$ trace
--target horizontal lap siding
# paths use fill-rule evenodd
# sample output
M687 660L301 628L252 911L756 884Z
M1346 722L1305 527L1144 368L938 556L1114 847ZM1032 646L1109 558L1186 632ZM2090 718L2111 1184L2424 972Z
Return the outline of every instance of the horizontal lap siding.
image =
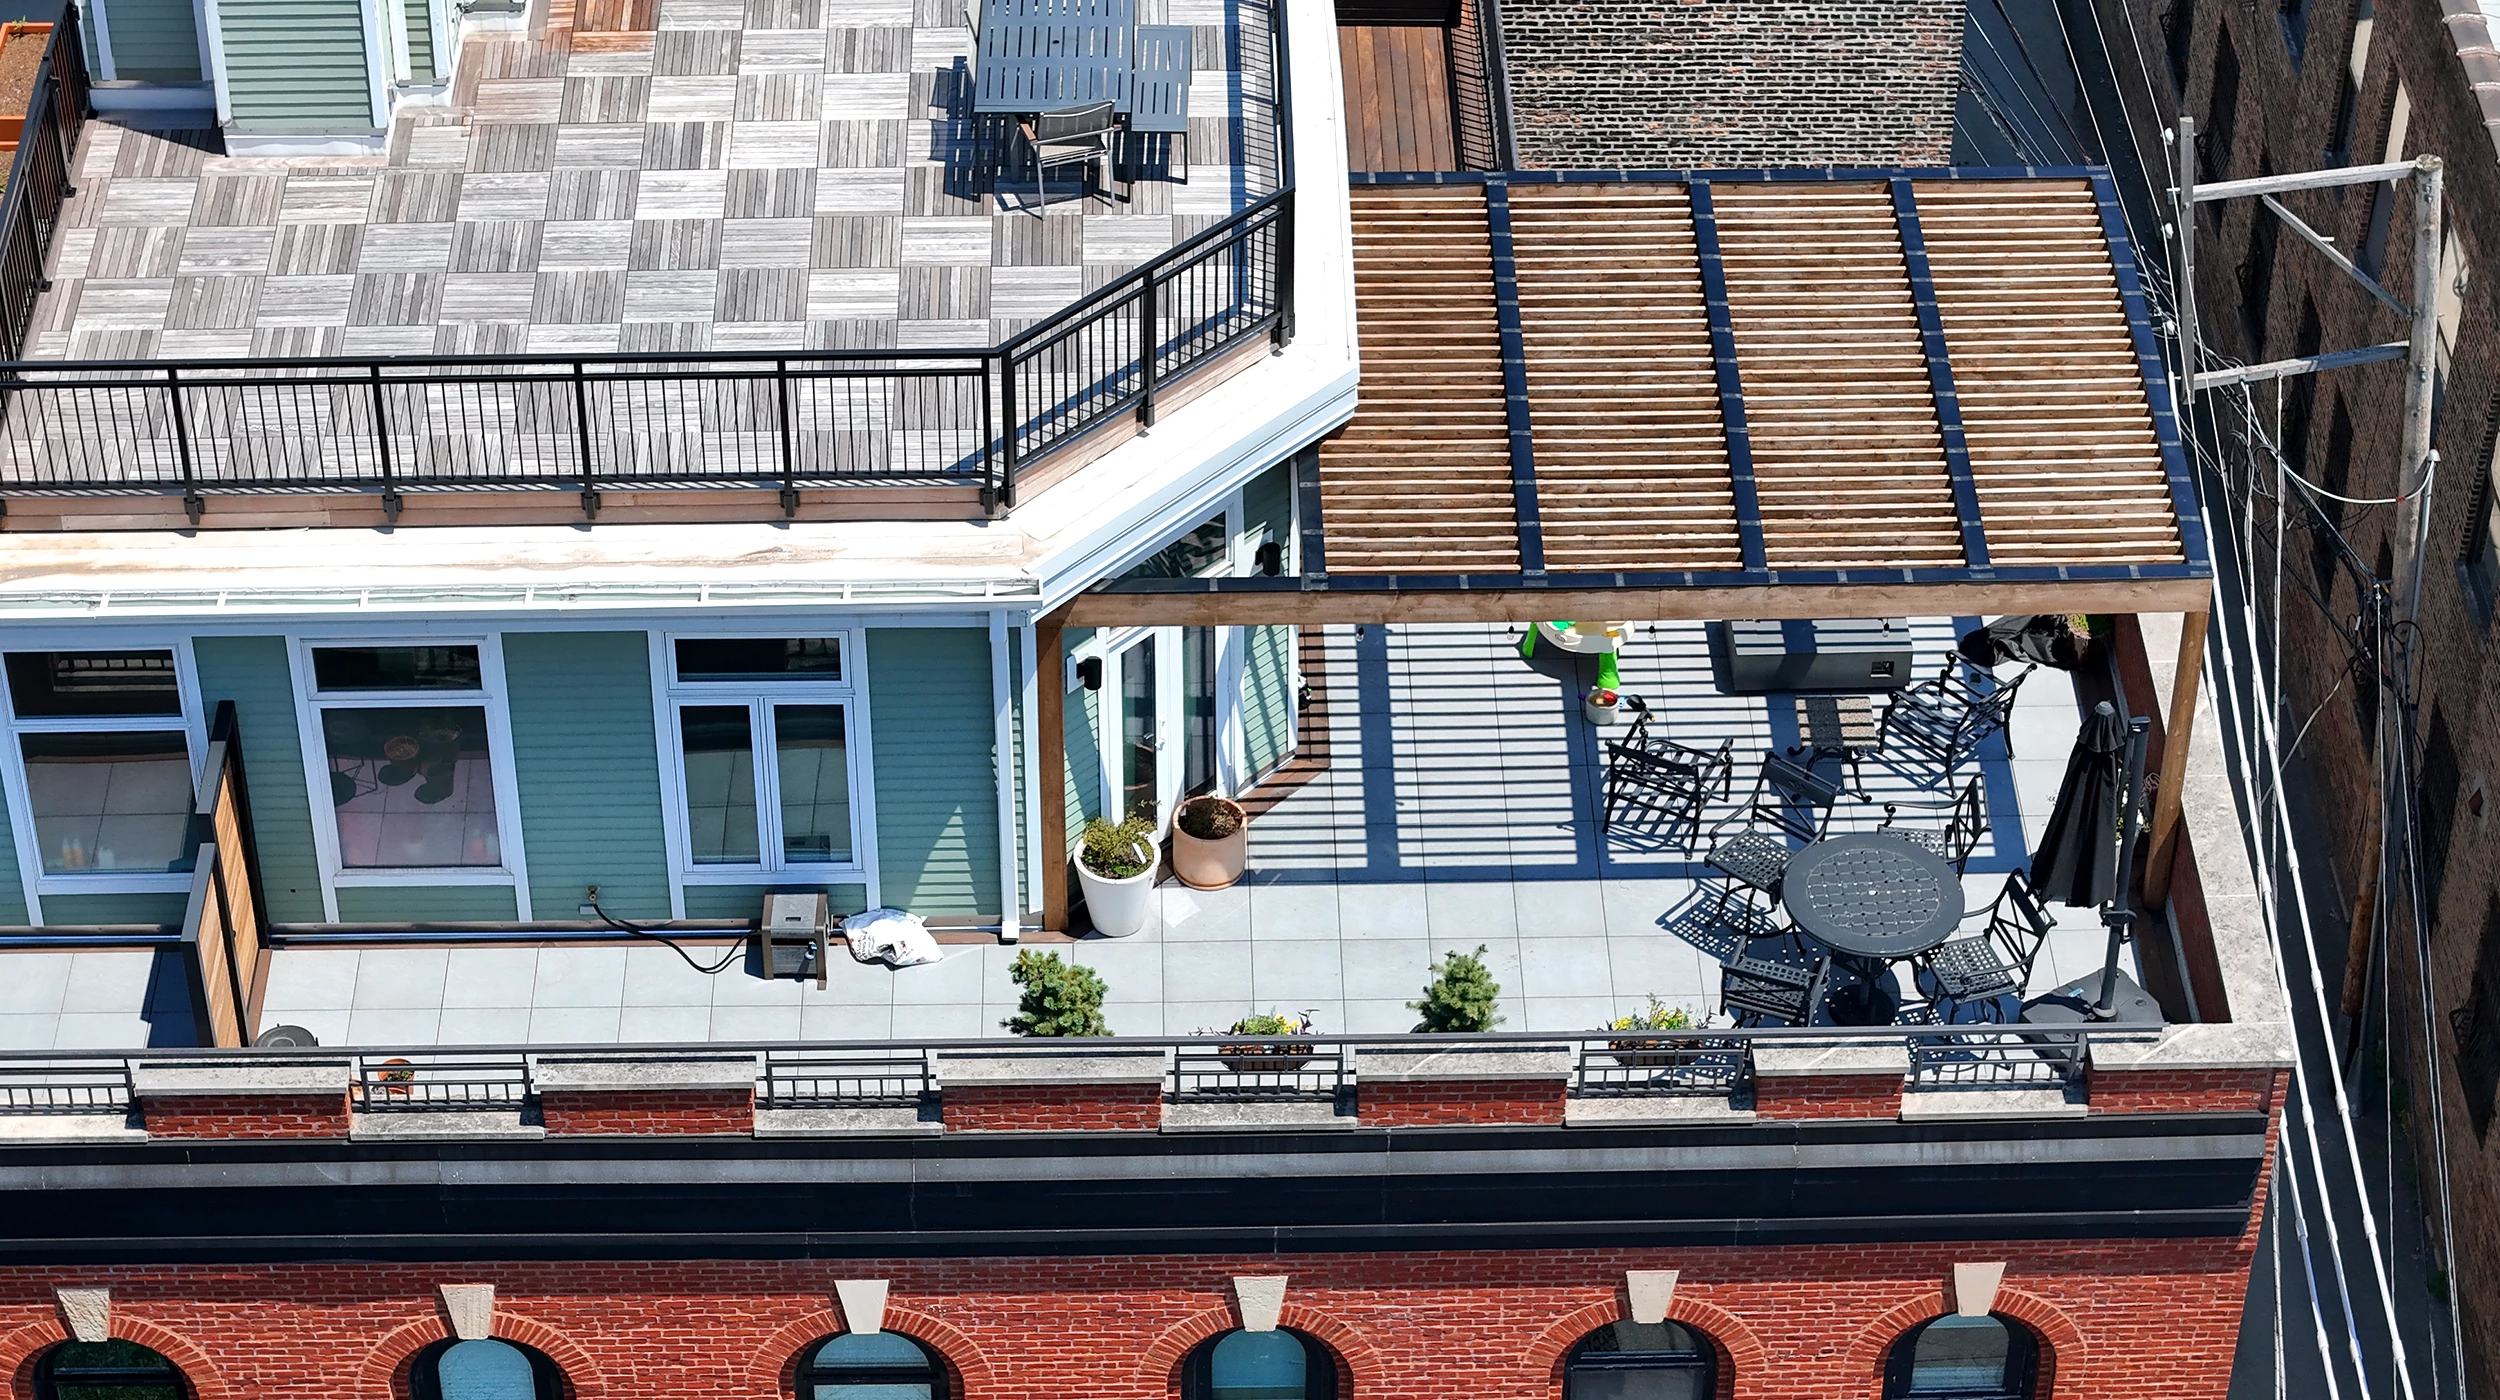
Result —
M1066 780L1065 808L1067 828L1072 850L1085 824L1102 814L1102 758L1097 745L1100 693L1080 687L1067 692L1063 715ZM1094 636L1092 629L1070 627L1063 637L1063 654L1073 656L1077 648ZM1042 684L1065 684L1065 672L1058 676L1043 676Z
M204 712L212 717L220 700L235 702L262 879L271 922L314 923L324 920L318 865L286 643L279 637L217 637L194 639L193 647Z
M120 894L58 895L43 899L45 922L51 925L136 924L179 925L185 920L187 896L174 893L128 893Z
M1926 357L1889 187L1882 185L1717 186L1713 190L1769 565L1775 569L1876 566L1960 567L1966 563Z
M336 892L341 921L351 923L503 922L518 919L516 892L509 886L396 886L341 888ZM575 917L572 904L559 909L534 911L545 917L564 919Z
M433 37L427 0L407 0L404 7L411 80L420 83L431 82L439 77L434 65Z
M221 0L219 9L235 128L246 133L332 132L365 134L375 130L362 15L359 5L342 0Z
M168 83L192 83L202 81L197 29L191 0L109 0L107 17L118 79Z
M503 646L517 782L534 913L543 918L573 919L588 884L600 887L602 906L619 918L660 920L670 917L669 866L663 825L659 749L654 727L648 635L640 630L574 633L506 633Z
M924 916L996 915L1000 898L998 809L989 639L985 630L969 628L878 629L870 632L868 680L874 722L875 808L882 901Z
M2078 181L2008 183L1919 182L1915 189L1992 562L2003 564L2178 562L2183 556L2166 472L2093 189Z
M863 911L867 906L865 886L855 881L846 884L812 885L801 882L766 885L688 885L684 892L685 917L692 920L754 920L760 917L765 898L771 893L810 892L821 890L827 894L831 911L840 916Z

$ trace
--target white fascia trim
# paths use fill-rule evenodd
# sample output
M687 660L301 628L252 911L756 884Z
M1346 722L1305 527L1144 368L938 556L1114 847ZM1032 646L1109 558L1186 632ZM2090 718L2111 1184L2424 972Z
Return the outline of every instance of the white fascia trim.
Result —
M861 606L895 610L989 608L1013 604L1038 612L1043 600L1040 584L1030 577L1008 576L957 581L727 582L417 585L210 589L56 590L0 597L0 622L65 623L107 618L153 619L248 615L261 625L296 617L494 615L609 613L630 610L664 613L730 608L749 618L762 609L818 609Z

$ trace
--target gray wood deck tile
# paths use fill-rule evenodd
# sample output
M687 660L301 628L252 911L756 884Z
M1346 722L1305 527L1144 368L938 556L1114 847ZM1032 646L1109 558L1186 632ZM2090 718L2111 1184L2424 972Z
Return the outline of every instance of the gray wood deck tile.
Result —
M634 169L576 169L551 172L547 209L550 220L630 220L636 212L640 174Z
M723 168L727 163L731 126L725 122L654 123L646 127L640 167L646 170L693 170Z
M559 120L566 81L559 76L493 79L481 81L471 108L473 123L554 122Z
M94 221L98 226L112 224L155 224L182 223L186 218L195 196L197 182L189 179L114 179L109 182L97 181L91 183L104 186L101 211Z
M627 322L660 322L664 323L711 322L719 285L716 272L707 269L675 271L635 271L627 273L623 315Z
M465 166L468 137L468 128L455 126L420 126L411 131L404 160L408 167L448 167L457 169Z
M622 270L628 265L632 236L632 223L622 220L592 220L580 221L550 222L543 226L536 265L541 270Z
M544 271L537 273L531 315L533 325L609 323L623 320L627 272L620 269L608 271Z
M894 348L897 343L898 323L886 318L812 318L809 325L807 348L825 350L862 350Z
M1137 264L1122 262L1087 263L1082 269L1082 289L1085 294L1091 294L1120 280L1135 269Z
M784 322L805 320L808 308L808 272L802 268L724 268L720 270L713 318L718 322Z
M939 28L963 24L965 19L964 0L913 0L913 24L915 28Z
M154 131L132 131L118 142L111 174L122 177L188 178L199 175L210 145L220 143L214 130Z
M721 267L781 267L804 269L809 265L812 230L810 219L733 219L723 223L720 256Z
M99 230L92 228L62 228L53 241L49 274L54 279L86 276Z
M539 264L543 224L534 220L475 220L455 224L448 259L448 270L455 273L506 273L534 271Z
M900 300L900 274L896 269L843 269L814 271L808 274L807 316L811 320L860 319L874 318L891 320L898 315Z
M720 322L713 327L712 348L719 351L798 350L805 348L806 323L802 321L759 322Z
M426 224L387 224L368 227L363 238L357 267L360 272L447 270L454 239L454 225L447 223ZM186 244L186 272L191 255ZM267 249L263 248L262 263L267 262Z
M827 121L824 126L820 157L823 166L832 169L876 169L902 166L908 149L907 122L898 116L893 118Z
M708 28L738 30L743 27L745 18L743 0L662 0L660 30Z
M861 26L896 26L909 28L914 26L914 8L911 0L843 0L836 15L842 24Z
M152 278L173 276L179 259L181 228L161 226L115 226L86 231L93 241L84 272L89 276L101 278Z
M371 174L338 176L297 173L288 177L278 216L278 223L342 224L363 222L371 205L375 176Z
M635 213L641 219L718 219L723 217L726 203L726 172L718 170L646 171L640 173Z
M745 0L744 26L747 31L768 30L807 30L820 28L825 0ZM833 0L834 7L839 8L843 0Z
M196 184L188 221L194 227L275 225L283 199L286 178L282 175L242 175L222 174L205 176Z
M80 181L111 176L117 163L119 150L124 138L130 134L129 129L102 123L89 123L82 138L83 150L75 172Z
M446 322L436 328L433 350L437 355L502 355L524 353L527 342L527 326L520 321L467 320Z
M565 124L559 126L552 167L559 171L571 168L639 169L641 165L645 143L645 128L639 121L625 124Z
M472 172L504 173L546 171L552 167L558 127L553 123L480 123L473 124L467 169Z
M993 269L990 311L1001 316L1047 316L1077 300L1085 291L1083 270L1072 267L1012 267Z
M492 35L480 48L476 70L479 78L487 80L537 78L560 76L569 55L568 47L552 38L534 42L529 36L515 33Z
M830 215L812 219L810 266L820 269L890 267L898 265L901 217L889 215Z
M674 77L734 74L737 70L742 35L736 30L698 30L664 29L655 34L652 56L652 72L655 77Z
M767 122L804 122L812 125L819 119L823 79L821 72L801 71L744 72L738 77L732 118L740 123ZM816 144L812 130L807 147L812 158Z
M991 213L985 191L969 179L961 178L944 166L924 164L904 167L907 195L904 213L914 216L987 216Z
M900 169L858 169L841 171L837 178L820 179L817 190L815 214L873 214L900 215L905 212L905 172Z
M812 121L793 122L740 122L733 125L727 165L742 169L816 169L820 139L819 125Z
M113 180L108 177L98 175L84 178L76 188L78 193L64 202L61 208L60 226L67 228L92 228L100 225Z
M738 68L741 75L769 71L821 71L826 63L821 29L780 31L749 31L742 37Z
M114 280L90 278L83 282L73 330L90 327L160 329L165 325L174 279Z
M354 276L272 276L264 281L254 324L263 327L290 326L344 326L355 281Z
M253 353L254 332L247 329L190 330L169 328L158 338L156 354L171 359L245 359Z
M719 266L723 222L717 219L644 219L633 222L627 267L637 271L712 269Z
M686 321L628 321L623 325L619 349L626 353L672 353L705 351L711 348L711 327L707 315L706 319Z
M730 169L726 190L725 214L732 219L808 218L813 212L818 171L812 166L794 169Z
M429 322L419 325L352 325L345 330L341 341L342 353L352 356L420 356L432 354L437 333L435 324Z
M899 349L944 349L981 347L995 343L992 333L992 323L986 320L944 321L906 320L898 323L897 342Z
M821 113L827 121L872 120L899 120L911 117L912 73L827 73L824 78Z
M262 278L252 276L177 277L164 319L168 329L201 330L246 330L256 325Z
M472 174L464 176L457 218L462 221L483 220L541 220L545 219L550 176L547 172Z
M994 256L992 262L999 266L1074 266L1084 259L1086 218L1080 211L1072 210L1047 212L1040 219L1021 212L992 215Z
M350 326L432 326L439 318L440 298L447 274L435 272L390 272L360 274L355 280L347 317Z
M910 71L968 70L975 47L973 30L962 24L960 18L953 26L916 29L912 31L908 67Z
M446 321L526 321L535 296L536 279L533 273L499 273L491 274L465 274L447 279L441 305L441 314Z
M273 276L294 277L350 274L356 270L365 226L352 223L325 224L303 223L278 226L268 269Z
M161 352L163 332L159 329L82 327L70 333L64 353L68 358L103 360L156 358Z
M464 176L454 171L389 170L377 175L367 216L367 223L446 223L457 217Z
M915 31L906 26L831 28L824 32L823 64L828 73L908 73L914 66ZM843 19L851 18L851 8L845 5Z
M575 76L567 78L559 118L562 123L640 123L646 118L652 81L648 76L592 77Z
M986 320L990 313L993 269L987 266L906 266L899 269L899 316L904 320Z
M652 73L656 35L646 34L640 36L604 35L602 46L594 50L575 49L568 56L564 72L567 78L598 77L648 77ZM639 43L618 42L639 37Z
M904 266L932 264L990 264L993 260L993 219L980 216L942 216L934 217L905 217L902 222L899 261Z
M340 326L293 325L265 326L254 329L252 334L251 353L254 357L275 357L282 358L334 356L343 353L345 327Z
M603 324L534 324L528 327L526 353L606 355L615 353L620 345L621 324Z
M1096 215L1083 218L1085 261L1135 263L1147 261L1169 249L1175 241L1171 216L1131 215Z
M29 328L35 332L56 332L65 336L76 323L77 309L83 297L85 278L61 278L54 280L50 288L39 297Z
M656 76L652 79L647 118L655 122L723 122L731 120L734 116L736 80L735 75L713 76Z

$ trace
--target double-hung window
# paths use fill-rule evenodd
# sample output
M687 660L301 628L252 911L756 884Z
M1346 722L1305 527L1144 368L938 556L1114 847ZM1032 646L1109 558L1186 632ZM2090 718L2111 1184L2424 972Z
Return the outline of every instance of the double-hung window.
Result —
M192 864L193 762L182 672L174 649L109 651L11 651L5 657L10 745L14 751L17 829L22 862L47 894L186 890Z
M671 637L666 643L667 686L682 785L682 846L688 879L710 883L769 877L810 880L862 874L868 864L864 728L856 681L855 634L799 637Z
M303 659L309 717L306 747L316 793L326 791L332 868L345 884L363 877L404 884L409 871L473 881L482 876L509 879L509 746L484 644L427 640L415 643L347 644L309 643Z

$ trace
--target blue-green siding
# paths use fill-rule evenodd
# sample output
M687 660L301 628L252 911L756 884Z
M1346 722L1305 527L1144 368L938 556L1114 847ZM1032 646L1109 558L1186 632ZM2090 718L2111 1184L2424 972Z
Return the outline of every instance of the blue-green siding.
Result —
M361 5L352 0L220 0L219 11L235 128L245 133L370 133L375 129Z
M501 922L517 920L517 900L510 886L343 887L336 892L341 922L354 923ZM546 917L571 918L574 912L569 906Z
M879 870L883 903L926 916L998 915L1000 896L998 811L990 650L986 629L873 629L868 644Z
M647 633L613 632L505 633L503 649L517 783L533 907L539 918L573 919L588 885L598 885L603 909L621 918L659 920L671 917L658 745L654 725Z
M129 893L123 894L57 895L43 899L45 920L48 925L147 924L180 925L187 911L187 895L176 893Z
M773 885L687 885L683 896L687 919L752 920L760 916L763 900L768 893L825 890L833 913L844 916L867 908L865 885L855 884L824 886L785 883Z
M197 27L191 0L108 0L106 10L117 80L193 84L202 80Z
M272 922L321 922L324 918L316 853L286 643L279 637L195 638L193 646L205 713L212 717L220 700L235 701L263 884Z
M1071 850L1085 824L1101 814L1102 765L1098 746L1100 693L1080 687L1067 691L1063 712L1063 739L1065 758L1065 813ZM1094 635L1093 629L1070 627L1063 636L1063 655L1071 656ZM1062 685L1067 679L1064 667L1060 674L1041 677L1044 684Z
M1249 629L1243 676L1242 717L1246 761L1252 776L1266 774L1292 753L1296 739L1295 632L1291 627L1272 626Z
M404 10L411 81L421 83L432 81L439 77L434 66L433 36L427 0L405 0Z

